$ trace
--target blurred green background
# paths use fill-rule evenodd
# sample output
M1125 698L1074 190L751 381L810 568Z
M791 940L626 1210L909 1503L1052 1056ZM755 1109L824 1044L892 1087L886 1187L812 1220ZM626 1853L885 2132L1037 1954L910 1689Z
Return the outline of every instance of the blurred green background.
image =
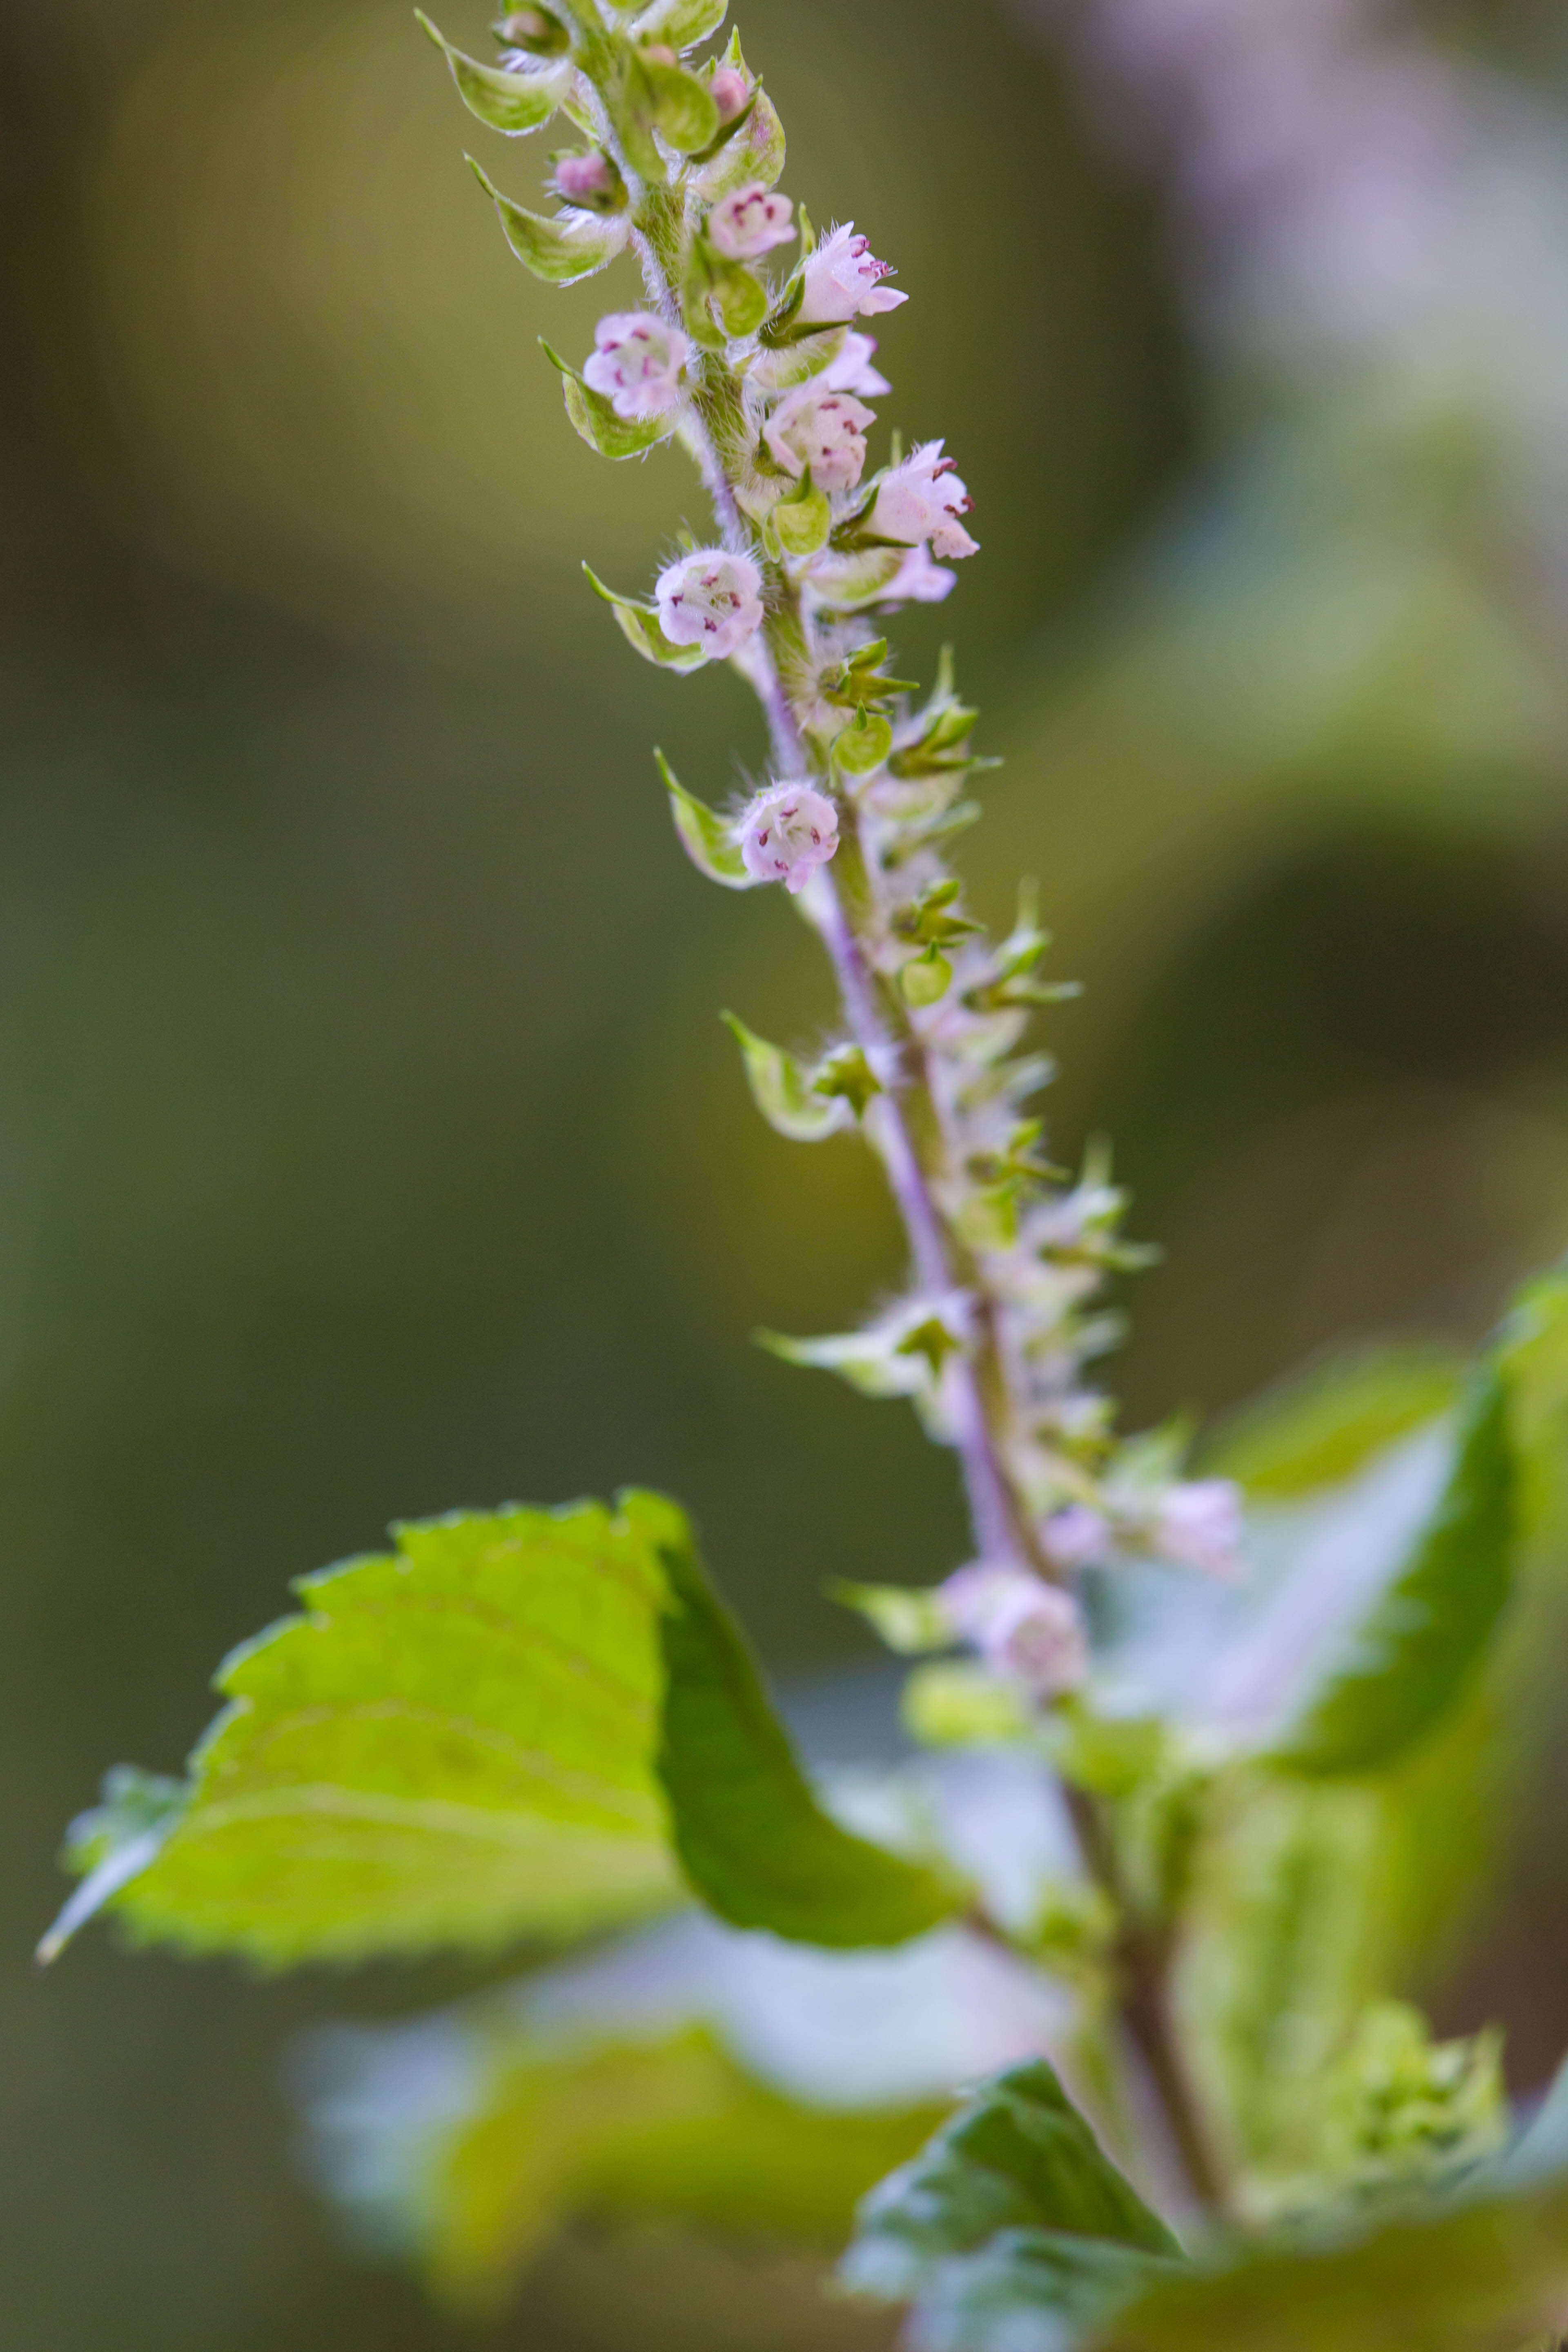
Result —
M626 656L577 567L638 587L699 500L672 453L612 469L571 436L535 337L585 349L605 284L550 295L516 268L460 161L472 126L405 11L379 0L142 0L110 12L3 4L0 31L0 1477L5 1873L0 1877L0 2341L16 2352L409 2352L451 2340L409 2284L346 2255L291 2168L278 2053L301 2019L402 2009L466 1979L435 1969L266 1987L86 1941L46 1980L28 1955L56 1901L58 1830L116 1757L173 1769L205 1721L216 1656L281 1608L287 1577L374 1543L391 1517L654 1482L695 1509L720 1573L779 1671L866 1655L824 1579L936 1577L963 1556L950 1471L898 1410L864 1407L752 1350L752 1328L830 1329L899 1269L891 1223L853 1146L787 1147L753 1117L716 1008L799 1040L830 1012L810 940L782 898L707 890L671 841L647 747L715 799L762 744L738 684L660 677ZM1448 303L1440 352L1272 333L1209 268L1171 154L1063 11L985 0L752 0L741 23L791 133L788 193L869 230L913 299L884 326L885 416L960 457L984 548L948 608L899 625L918 676L951 630L1002 768L967 862L988 912L1032 871L1086 1001L1055 1016L1057 1156L1107 1130L1164 1266L1139 1282L1121 1375L1131 1419L1231 1402L1327 1342L1387 1329L1482 1330L1511 1276L1568 1244L1568 730L1555 478L1568 383L1568 301L1555 281L1521 286L1537 344L1500 352L1490 315ZM1563 252L1560 27L1527 6L1410 20L1453 71L1520 110L1512 210ZM1504 2005L1526 2082L1563 2041L1567 1939L1547 1819L1453 2011ZM583 2251L563 2251L500 2340L662 2345L689 2285L662 2252L634 2327ZM713 2341L836 2346L846 2326L785 2263L756 2284L702 2285ZM542 164L540 141L486 160L528 202ZM1480 225L1477 286L1529 270ZM481 50L482 11L466 0L444 29ZM1488 371L1541 394L1520 419Z

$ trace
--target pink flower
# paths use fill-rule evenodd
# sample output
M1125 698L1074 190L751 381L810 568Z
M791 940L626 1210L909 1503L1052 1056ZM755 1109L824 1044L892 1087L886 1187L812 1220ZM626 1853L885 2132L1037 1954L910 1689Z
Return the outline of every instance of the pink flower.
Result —
M1223 1579L1237 1574L1244 1525L1240 1491L1234 1482L1219 1477L1174 1484L1164 1491L1151 1538L1154 1550L1168 1559Z
M850 394L822 390L810 381L784 399L773 412L764 428L763 438L776 463L797 479L809 464L815 487L828 491L851 489L859 479L868 454L864 429L875 421L875 414Z
M663 570L655 587L660 629L668 641L679 645L700 644L712 659L727 658L756 631L763 616L761 574L748 557L707 548L679 558Z
M773 247L791 240L795 235L791 200L756 182L723 196L710 211L706 223L709 239L719 253L728 258L742 261L754 259Z
M650 313L609 314L599 320L595 330L595 350L584 365L584 380L592 389L609 399L617 415L629 420L654 416L678 404L681 395L681 382L688 349L686 337Z
M954 1634L970 1643L994 1671L1020 1683L1040 1699L1058 1696L1082 1684L1089 1668L1088 1643L1080 1612L1070 1595L1022 1568L977 1562L957 1571L939 1590Z
M792 895L800 891L816 869L832 859L838 845L837 811L831 802L809 785L790 783L771 786L759 793L745 811L737 828L743 863L749 874L758 882L782 881Z
M908 299L904 293L885 287L879 282L890 273L890 266L870 255L867 237L854 235L852 223L835 228L805 263L803 299L795 322L798 325L840 323L857 315L889 310Z
M973 504L952 460L942 456L942 440L923 444L882 479L870 519L870 528L879 537L912 543L929 541L934 554L948 559L966 557L979 549L959 519Z
M852 330L846 336L840 352L823 372L819 381L826 389L853 394L868 399L889 393L892 387L871 362L876 348L875 339Z
M1046 1519L1040 1532L1045 1550L1052 1563L1066 1571L1104 1561L1110 1548L1110 1528L1104 1515L1087 1505L1074 1503L1054 1512Z
M732 121L743 110L751 96L751 87L744 74L733 66L721 65L715 71L709 85L709 91L718 110L721 124Z

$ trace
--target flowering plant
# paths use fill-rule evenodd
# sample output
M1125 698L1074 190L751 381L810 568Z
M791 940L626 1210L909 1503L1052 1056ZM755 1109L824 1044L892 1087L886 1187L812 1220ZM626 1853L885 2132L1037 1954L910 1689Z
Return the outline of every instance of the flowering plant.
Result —
M678 673L728 660L756 691L768 770L731 809L708 805L658 762L679 842L702 876L737 891L782 883L822 942L840 996L836 1033L805 1059L732 1023L757 1108L793 1141L854 1129L881 1161L909 1244L903 1291L853 1333L768 1344L875 1397L907 1396L963 1477L974 1555L931 1591L868 1580L841 1593L913 1667L902 1717L922 1757L867 1785L806 1773L671 1501L642 1491L554 1511L510 1507L397 1528L395 1549L303 1580L304 1605L221 1668L226 1706L177 1783L121 1768L70 1833L75 1891L45 1949L109 1906L140 1937L268 1963L620 1936L442 2021L438 2096L375 2102L397 2053L383 2034L334 2044L315 2105L345 2197L392 2210L441 2284L489 2294L572 2210L675 2210L833 2236L865 2189L843 2275L857 2293L911 2305L915 2342L945 2352L1055 2352L1061 2347L1514 2346L1568 2315L1568 2091L1520 2132L1504 2099L1495 2036L1438 2043L1400 1994L1459 1882L1398 1894L1429 1857L1433 1813L1489 1759L1558 1525L1568 1379L1568 1286L1536 1284L1471 1370L1393 1350L1277 1398L1190 1469L1187 1432L1123 1436L1093 1368L1118 1335L1106 1286L1141 1263L1104 1160L1054 1170L1031 1106L1049 1066L1023 1045L1037 1010L1069 992L1041 976L1048 940L1026 895L1000 940L968 913L949 846L975 816L973 726L947 658L926 693L891 671L882 618L947 595L976 547L966 486L939 439L872 466L870 436L890 387L864 325L908 299L852 223L822 236L783 193L784 129L735 39L701 63L725 0L567 0L506 16L494 65L437 42L471 112L512 137L565 113L584 143L552 157L554 214L523 208L475 167L518 258L558 285L635 259L642 307L605 312L580 368L552 352L572 426L615 461L673 439L695 463L713 511L710 543L681 547L641 598L589 579L639 656ZM851 2067L831 2041L829 1990L856 1983L879 2011ZM710 2156L698 2189L668 2156L697 2134ZM398 2140L398 2160L363 2161L366 2130Z

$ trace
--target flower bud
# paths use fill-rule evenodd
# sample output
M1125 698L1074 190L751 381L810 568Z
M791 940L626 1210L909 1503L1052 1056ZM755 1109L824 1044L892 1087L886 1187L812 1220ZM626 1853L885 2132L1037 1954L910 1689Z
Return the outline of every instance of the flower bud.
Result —
M506 47L540 56L564 54L570 47L569 29L547 9L530 5L509 13L493 23L491 30L496 39Z
M730 65L721 65L716 68L709 84L709 92L718 110L721 123L731 122L743 110L751 97L751 87L745 75L737 68Z
M791 199L753 182L724 196L709 212L706 226L708 238L716 250L726 258L741 261L752 260L795 236Z
M1039 1532L1046 1556L1055 1567L1066 1571L1102 1563L1110 1549L1110 1527L1103 1514L1089 1506L1074 1502L1047 1516Z
M624 180L613 161L596 149L563 151L554 156L552 186L563 202L605 214L623 208L628 198Z
M977 1561L956 1572L939 1590L939 1596L954 1634L970 1644L994 1671L1021 1684L1037 1698L1056 1697L1081 1685L1089 1667L1088 1644L1081 1614L1071 1595L1022 1568Z
M790 783L771 786L757 794L743 814L737 829L742 858L748 872L758 882L782 881L792 895L798 892L819 866L831 860L838 845L837 814L831 801L808 784Z
M1240 1490L1233 1481L1221 1477L1173 1484L1162 1496L1151 1538L1153 1549L1162 1556L1220 1579L1237 1573L1244 1525Z
M595 331L595 349L584 366L584 379L590 388L609 400L617 415L629 420L647 418L668 411L679 404L688 348L686 336L652 313L608 314L598 321Z
M911 544L929 541L935 555L950 560L973 554L979 548L959 520L973 506L965 486L956 473L954 461L943 456L942 440L922 444L882 479L870 519L870 528L879 537Z
M823 391L809 382L786 397L772 414L763 435L773 459L786 472L798 478L809 465L815 484L825 491L847 491L858 484L868 455L864 431L875 419L875 413L850 394Z
M763 616L761 573L749 558L719 549L704 549L678 559L660 573L656 589L660 630L668 641L679 645L700 645L710 658L722 659L734 653L757 629Z
M867 237L854 235L852 222L834 229L805 263L803 296L794 321L797 328L846 322L856 315L889 310L909 299L904 293L884 287L879 281L890 273L891 266L871 256Z
M676 50L667 44L655 42L642 45L636 53L645 64L675 68L679 64Z

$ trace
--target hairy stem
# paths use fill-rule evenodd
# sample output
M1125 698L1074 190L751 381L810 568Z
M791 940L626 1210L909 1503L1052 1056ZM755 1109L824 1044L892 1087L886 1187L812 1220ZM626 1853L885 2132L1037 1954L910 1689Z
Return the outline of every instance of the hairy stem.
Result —
M877 971L878 878L868 867L855 812L846 807L839 860L814 877L809 908L836 974L847 1028L882 1085L866 1117L905 1232L915 1277L923 1289L963 1297L968 1345L943 1368L944 1395L979 1558L1049 1572L1006 1465L1007 1433L1016 1411L996 1328L996 1307L968 1251L943 1217L934 1183L945 1171L946 1141L925 1054ZM1169 1942L1129 1926L1118 1948L1119 1992L1123 2024L1161 2107L1194 2203L1222 2207L1225 2184L1181 2057L1169 2010ZM806 724L822 660L813 625L784 565L774 567L771 614L748 646L744 666L766 719L773 763L784 780L825 773L829 763L812 745ZM693 383L680 433L710 497L722 543L736 554L754 552L728 453L742 451L747 430L742 390L721 353L694 352ZM678 198L637 178L605 107L602 133L634 193L632 229L651 304L672 328L685 328L676 282L683 233ZM1095 1801L1068 1790L1087 1870L1120 1899L1115 1855Z

